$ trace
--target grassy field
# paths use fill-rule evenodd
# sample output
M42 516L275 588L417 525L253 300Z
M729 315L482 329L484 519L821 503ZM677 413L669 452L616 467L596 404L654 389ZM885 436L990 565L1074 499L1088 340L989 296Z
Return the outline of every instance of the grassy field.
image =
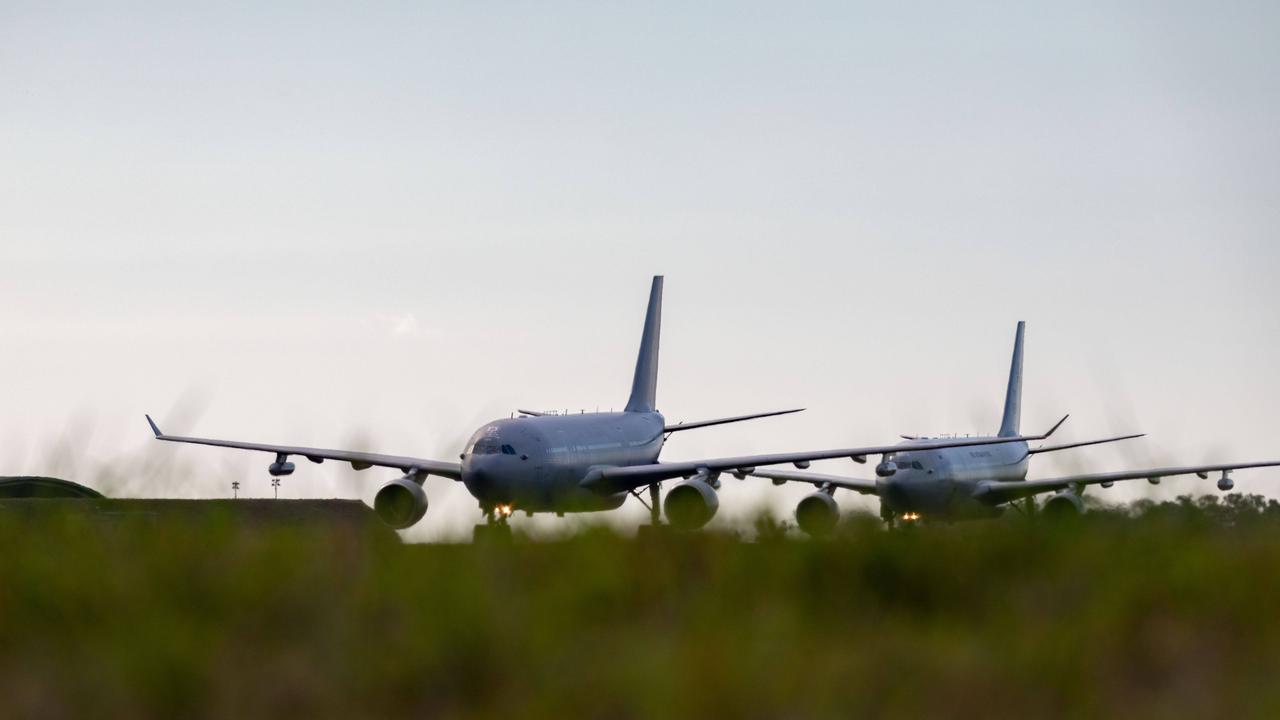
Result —
M1019 519L884 532L875 522L853 517L830 542L786 538L762 518L758 542L708 534L635 541L600 530L553 541L474 545L406 545L357 525L243 523L220 511L171 520L126 518L107 523L79 514L0 514L0 717L154 717L846 718L859 714L899 717L1275 717L1280 715L1280 620L1280 507L1237 501L1234 506L1178 504L1099 513L1075 523L1053 525Z

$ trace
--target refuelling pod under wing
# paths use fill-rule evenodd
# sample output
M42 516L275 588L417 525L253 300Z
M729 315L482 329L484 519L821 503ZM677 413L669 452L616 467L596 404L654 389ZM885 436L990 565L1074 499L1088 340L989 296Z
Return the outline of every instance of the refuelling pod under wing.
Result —
M423 518L428 508L428 498L421 484L408 475L385 484L377 493L374 500L374 511L388 525L397 530L409 528Z
M702 475L679 485L668 492L663 503L664 512L671 526L683 530L694 530L705 526L715 515L719 506L718 495L714 488L706 481Z
M296 469L295 464L286 460L281 456L268 467L268 473L273 477L281 477L288 476L294 473Z
M837 503L831 495L826 492L818 491L805 497L798 504L795 511L795 516L797 524L801 530L812 537L823 537L830 534L835 528L839 519L839 508Z

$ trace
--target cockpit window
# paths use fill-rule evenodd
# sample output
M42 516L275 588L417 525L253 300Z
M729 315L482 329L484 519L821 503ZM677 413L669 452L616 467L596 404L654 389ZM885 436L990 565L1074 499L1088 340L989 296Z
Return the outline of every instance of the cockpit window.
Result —
M499 444L497 440L489 438L484 438L476 442L470 452L474 455L491 455L495 454L512 455L518 454L512 445L508 444Z

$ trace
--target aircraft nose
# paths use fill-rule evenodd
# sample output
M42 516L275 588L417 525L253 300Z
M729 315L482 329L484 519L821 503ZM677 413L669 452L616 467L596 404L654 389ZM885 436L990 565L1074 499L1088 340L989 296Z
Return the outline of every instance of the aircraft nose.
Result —
M885 478L878 482L878 492L882 499L886 501L891 505L899 505L904 503L907 499L906 489L902 483L894 478Z
M478 456L472 455L466 465L466 469L469 475L477 479L485 479L491 477L493 473L493 460L491 456Z
M512 468L510 462L511 458L501 455L477 455L469 458L468 462L464 465L463 478L467 485L488 495L496 494L503 494L509 486Z
M483 499L492 493L494 476L487 462L480 458L471 458L464 466L462 476L463 483L474 496Z

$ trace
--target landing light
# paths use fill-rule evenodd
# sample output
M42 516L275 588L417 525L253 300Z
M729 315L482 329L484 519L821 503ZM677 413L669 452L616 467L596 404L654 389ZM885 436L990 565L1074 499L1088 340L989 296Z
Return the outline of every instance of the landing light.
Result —
M495 511L500 515L504 517L509 517L513 514L514 510L513 506L509 504L504 505L500 505L496 506Z
M922 516L918 513L910 512L902 515L901 518L904 522L912 522L921 520Z

